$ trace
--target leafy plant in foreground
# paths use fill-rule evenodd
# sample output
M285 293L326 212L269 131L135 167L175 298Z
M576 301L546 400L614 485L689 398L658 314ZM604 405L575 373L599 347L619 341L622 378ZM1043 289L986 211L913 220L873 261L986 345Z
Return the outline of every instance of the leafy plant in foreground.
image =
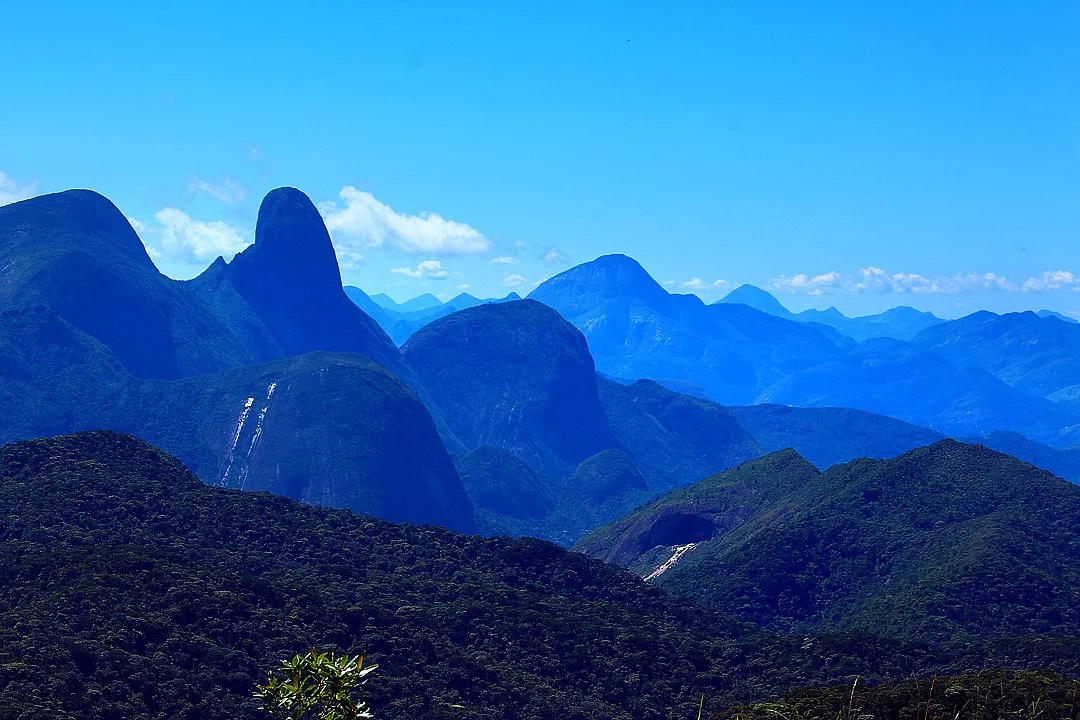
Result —
M312 649L305 655L297 655L282 664L278 670L286 675L283 679L271 673L266 684L257 687L253 695L264 702L266 711L274 718L285 720L353 720L359 718L373 718L365 700L354 700L353 693L364 684L367 675L374 671L378 666L364 667L364 656L340 656Z

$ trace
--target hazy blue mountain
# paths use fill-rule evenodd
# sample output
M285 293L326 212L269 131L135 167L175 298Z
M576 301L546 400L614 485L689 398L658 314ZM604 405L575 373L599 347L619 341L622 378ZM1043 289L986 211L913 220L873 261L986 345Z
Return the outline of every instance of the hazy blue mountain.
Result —
M992 449L1012 456L1046 470L1061 478L1080 484L1080 448L1056 448L1036 442L1018 433L1005 431L998 431L980 437L972 438L958 438L963 441L981 444Z
M658 492L685 485L764 453L761 444L727 409L711 401L674 392L652 381L640 380L628 386L598 377L600 398L617 441L648 480L649 488Z
M668 488L685 484L760 454L760 446L725 409L711 402L677 394L648 381L625 387L596 376L584 336L552 309L533 300L475 306L437 320L416 333L403 347L404 356L412 364L454 432L472 452L456 461L476 508L482 531L537 535L567 544L597 525L618 516ZM537 488L535 509L528 507L526 487ZM505 453L502 465L495 448Z
M1049 633L1066 639L1080 630L1080 488L1012 457L978 446L945 440L889 460L856 460L821 473L791 450L782 451L671 493L583 539L577 547L594 556L608 558L635 569L671 591L768 627L798 631L859 630L941 644Z
M670 295L631 258L621 255L609 255L566 271L544 282L528 296L557 310L585 334L599 370L617 378L689 381L703 388L713 399L726 404L748 404L761 390L793 372L841 356L842 350L822 332L808 325L778 318L740 304L705 305L696 295Z
M203 373L256 360L255 354L182 283L167 278L156 269L139 238L122 213L106 198L90 190L72 190L38 197L0 207L0 311L46 305L64 320L106 345L129 372L137 376L167 378Z
M794 319L795 315L782 305L778 299L770 293L758 287L748 284L743 284L728 293L717 302L722 303L744 304L771 315L788 319Z
M875 338L890 338L907 341L912 339L916 334L925 329L946 322L931 313L917 310L907 306L899 306L878 314L851 318L845 317L833 308L825 311L807 310L797 314L794 319L825 324L831 326L844 335L860 342Z
M444 409L449 426L468 448L490 445L509 449L537 472L564 476L583 460L616 444L597 393L593 361L582 335L550 309L532 300L480 306L453 313L422 328L401 349L438 406Z
M431 304L432 294L424 295L400 305L395 303L385 295L381 296L386 307L377 303L358 288L347 286L345 291L353 301L379 323L395 344L400 346L419 329L428 323L457 311L484 304L506 302L522 299L517 293L512 292L503 298L480 299L466 293L461 293L445 303ZM420 309L406 309L410 304Z
M395 520L433 523L462 530L474 529L471 504L426 408L414 392L390 372L359 355L316 353L179 380L147 380L133 377L104 345L73 327L46 307L0 312L0 414L9 420L0 425L0 442L104 427L134 434L173 452L208 484L250 490L266 490L310 503L347 508Z
M719 303L741 303L775 316L798 321L815 323L831 327L843 335L859 342L878 337L887 337L902 340L909 340L922 330L945 321L928 312L919 311L907 306L899 306L878 314L851 318L847 317L834 307L824 310L810 309L797 313L792 313L767 291L752 285L742 285L727 294Z
M1045 318L1048 317L1053 317L1068 323L1072 323L1075 324L1080 323L1077 319L1057 312L1045 309L1036 311L1037 316Z
M436 296L430 293L426 293L401 303L395 301L383 292L370 297L373 301L385 309L400 313L428 310L439 306L443 304Z
M949 435L984 435L1000 429L1019 432L1041 442L1060 447L1075 442L1077 415L1058 405L1009 386L985 370L959 368L936 352L922 352L910 343L880 338L866 342L842 358L791 374L760 394L755 402L818 407L851 407L893 417Z
M888 458L937 441L944 437L941 433L887 416L848 408L826 407L793 407L783 405L761 404L727 409L756 439L767 453L793 447L802 457L822 469L860 457Z
M540 519L548 513L557 501L550 483L539 475L508 449L487 445L483 445L455 459L455 464L468 494L479 510L478 521L482 530L495 531L503 527L499 519L505 516L521 519ZM485 513L492 515L485 528Z
M344 286L344 291L348 298L369 316L379 324L388 335L390 334L386 327L392 324L394 315L392 311L388 311L380 305L372 300L362 289L354 286Z
M925 330L916 335L912 342L918 349L939 353L959 368L978 368L989 372L1011 386L1043 397L1080 388L1080 325L1062 320L1054 316L1042 317L1033 312L998 314L982 311Z

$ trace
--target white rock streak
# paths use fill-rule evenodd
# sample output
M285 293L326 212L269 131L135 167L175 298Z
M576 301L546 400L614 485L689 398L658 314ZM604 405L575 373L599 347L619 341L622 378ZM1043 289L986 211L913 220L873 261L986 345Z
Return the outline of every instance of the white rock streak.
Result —
M695 547L699 543L688 543L688 544L677 546L670 558L648 575L644 577L645 582L649 582L655 579L664 573L676 564L684 554Z
M248 463L263 432L264 422L270 403L277 386L277 382L271 382L266 389L266 404L258 411L255 428L246 444L246 451L241 451L243 463L237 474L236 483L239 489L243 489L248 475ZM227 486L234 463L237 458L237 449L243 439L245 426L255 401L255 397L248 397L244 403L236 423L227 457L228 464L217 484L222 487Z

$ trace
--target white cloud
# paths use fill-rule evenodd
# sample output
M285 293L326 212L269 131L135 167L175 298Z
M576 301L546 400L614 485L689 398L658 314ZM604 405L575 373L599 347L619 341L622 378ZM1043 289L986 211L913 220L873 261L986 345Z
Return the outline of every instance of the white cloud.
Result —
M1072 272L1059 270L1043 272L1041 276L1027 279L1022 285L1022 289L1027 292L1036 292L1048 290L1059 290L1069 288L1080 291L1080 277L1075 276Z
M954 294L967 291L1024 292L1035 292L1072 288L1080 291L1080 278L1068 271L1048 271L1019 283L992 272L970 272L932 278L916 273L890 273L877 266L860 268L856 276L843 275L836 271L813 276L801 273L793 276L780 276L769 282L772 289L817 296L825 294Z
M245 234L221 221L206 222L193 219L183 211L170 207L162 210L155 215L157 224L147 224L133 218L128 218L152 257L174 259L193 264L209 262L222 255L227 261L249 244Z
M727 288L729 285L728 281L720 279L710 282L705 281L698 277L694 277L687 281L681 283L681 287L696 291L704 291Z
M518 273L504 275L502 283L505 287L516 288L526 284L527 282L526 278Z
M187 191L188 196L204 194L224 204L233 205L240 203L246 198L248 191L244 186L227 176L222 177L218 183L212 183L193 175L188 184Z
M34 184L19 185L13 178L0 171L0 206L26 199L33 196L35 188Z
M546 247L540 258L546 263L567 263L569 260L568 256L564 253L556 246Z
M487 261L491 264L501 264L512 265L519 264L520 261L518 259L511 256L498 256Z
M361 248L379 247L388 242L409 253L418 254L453 255L486 253L491 247L491 241L476 229L466 224L446 219L434 213L423 213L419 215L408 215L397 212L368 193L346 185L339 194L344 206L332 201L320 203L318 207L335 242L349 249L351 244Z
M340 270L352 270L357 268L363 264L365 258L362 254L347 250L342 250L335 248L335 253Z
M444 269L440 261L436 260L428 260L418 263L415 269L406 267L393 268L390 272L418 279L444 279L450 276L450 272Z
M457 286L457 290L458 289L462 291L466 291L471 287L469 283L462 283Z
M781 276L771 281L770 285L775 289L786 289L792 292L801 292L816 296L839 289L844 283L844 278L836 270L828 273L812 276L801 273L791 277Z

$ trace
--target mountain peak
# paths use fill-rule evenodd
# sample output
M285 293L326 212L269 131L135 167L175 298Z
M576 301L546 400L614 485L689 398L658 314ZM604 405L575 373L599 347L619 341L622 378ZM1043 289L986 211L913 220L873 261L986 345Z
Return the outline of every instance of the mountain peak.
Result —
M114 252L148 269L156 270L141 240L121 211L107 198L96 191L81 189L73 189L23 200L0 208L0 246L8 256L17 252L16 244L32 243L35 248L49 247L87 252L100 256L103 251L115 259Z
M233 262L238 268L254 267L262 276L263 283L284 283L309 287L341 288L341 280L334 250L329 234L317 209L307 195L293 187L282 187L270 191L265 197L259 209L254 244L235 258Z
M536 288L528 297L542 302L562 312L574 307L576 313L600 302L607 302L614 298L634 299L652 307L668 301L669 295L645 270L637 261L628 256L620 254L610 254L571 268L549 279Z
M744 304L771 315L788 318L792 313L772 294L758 287L748 284L743 284L733 290L722 298L718 303L733 303Z

